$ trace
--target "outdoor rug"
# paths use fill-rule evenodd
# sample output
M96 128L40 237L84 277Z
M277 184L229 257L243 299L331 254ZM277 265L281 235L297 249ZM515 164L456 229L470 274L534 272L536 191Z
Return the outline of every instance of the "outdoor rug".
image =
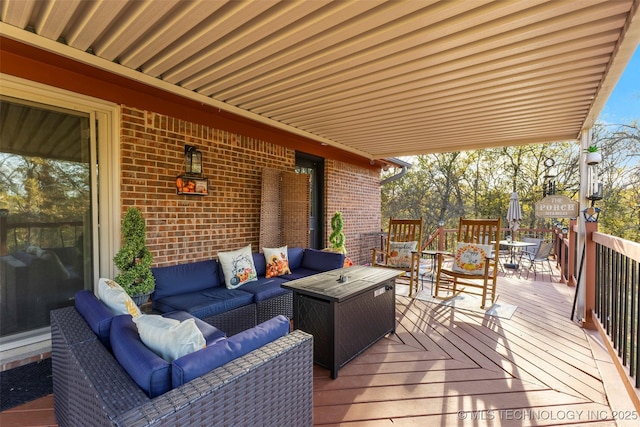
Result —
M487 315L506 319L510 319L516 310L517 306L496 301L493 305L484 309L480 308L481 302L481 298L477 296L464 293L460 293L453 297L446 299L436 298L431 295L431 289L423 289L416 294L415 298L422 301L436 304L447 307L468 311L482 315Z
M1 404L0 411L4 411L19 405L53 393L52 380L51 359L49 358L43 360L15 368L6 371L0 372L0 398Z

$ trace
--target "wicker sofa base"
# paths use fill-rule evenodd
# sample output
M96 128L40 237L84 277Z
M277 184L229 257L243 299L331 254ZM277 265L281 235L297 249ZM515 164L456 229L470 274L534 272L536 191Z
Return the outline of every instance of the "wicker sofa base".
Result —
M61 426L140 426L163 425L252 426L256 425L299 426L311 426L313 421L313 337L301 331L295 331L209 373L153 399L148 398L121 367L112 355L100 342L73 306L51 311L53 384L54 390L54 408L57 422Z
M256 304L249 304L210 317L202 318L202 320L215 327L225 332L227 336L231 336L257 325Z
M287 293L261 301L256 304L257 316L257 323L261 323L270 319L278 315L283 315L290 319L293 319L293 293L288 291Z

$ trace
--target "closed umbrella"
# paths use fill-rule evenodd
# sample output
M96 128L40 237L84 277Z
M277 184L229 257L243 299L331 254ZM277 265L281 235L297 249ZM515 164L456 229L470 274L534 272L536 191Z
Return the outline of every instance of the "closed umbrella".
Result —
M512 192L506 218L509 225L509 229L511 230L511 237L513 241L514 232L519 228L522 219L522 212L520 204L518 195L516 191Z
M512 242L514 239L514 232L519 228L522 217L522 211L520 206L518 194L514 191L511 195L506 219L509 226L511 238ZM505 265L505 267L510 268L517 269L518 265L514 263L514 248L510 246L511 263Z

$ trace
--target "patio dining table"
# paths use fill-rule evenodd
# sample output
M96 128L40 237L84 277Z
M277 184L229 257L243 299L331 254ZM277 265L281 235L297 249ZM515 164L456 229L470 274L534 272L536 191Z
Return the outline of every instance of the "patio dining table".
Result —
M502 246L505 246L509 248L510 256L510 261L512 262L507 263L503 263L504 268L515 270L519 270L519 263L515 262L515 257L516 249L520 249L532 246L536 246L536 243L530 242L517 241L507 240L500 240L499 244Z

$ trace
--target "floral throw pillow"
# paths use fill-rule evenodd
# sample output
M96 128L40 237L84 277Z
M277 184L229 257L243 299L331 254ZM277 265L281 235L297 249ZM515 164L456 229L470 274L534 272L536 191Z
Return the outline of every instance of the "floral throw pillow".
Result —
M407 268L411 266L411 261L412 253L416 250L418 241L402 242L395 242L391 241L389 247L389 255L387 259L387 265L392 267L396 267Z
M218 258L222 268L225 280L226 287L230 289L234 289L248 282L257 280L257 274L252 255L251 248L251 244L238 250L218 253Z
M476 275L484 273L485 265L487 261L487 257L491 255L492 247L491 245L470 244L471 243L458 242L453 265L453 271L463 273Z
M265 277L269 278L291 273L288 260L287 251L287 246L276 248L263 248L266 264L266 272Z

